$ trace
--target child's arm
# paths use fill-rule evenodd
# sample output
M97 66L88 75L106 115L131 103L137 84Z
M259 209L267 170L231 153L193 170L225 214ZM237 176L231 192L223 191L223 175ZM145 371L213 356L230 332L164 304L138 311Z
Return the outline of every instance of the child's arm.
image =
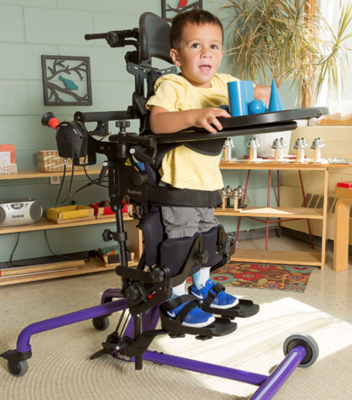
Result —
M193 126L198 127L202 127L211 133L215 133L223 128L217 118L220 117L231 117L224 109L212 107L201 109L182 111L169 112L169 111L162 107L157 106L153 106L151 111L150 124L151 129L154 134L174 133ZM215 129L209 124L213 124L217 129Z
M254 89L254 95L255 99L260 99L264 101L268 106L270 101L271 88L266 86L259 85L255 85L257 86Z

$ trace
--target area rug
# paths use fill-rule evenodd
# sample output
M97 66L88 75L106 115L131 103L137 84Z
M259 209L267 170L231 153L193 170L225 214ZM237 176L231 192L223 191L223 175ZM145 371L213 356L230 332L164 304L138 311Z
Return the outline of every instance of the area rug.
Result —
M34 335L31 339L33 357L28 361L29 369L24 377L16 378L7 373L7 361L0 357L0 400L180 400L188 399L195 400L246 400L257 390L255 386L217 377L151 363L145 361L141 371L136 371L133 364L116 360L107 355L95 360L89 360L90 355L102 348L101 344L116 326L118 315L110 316L111 324L106 332L95 331L90 320ZM316 363L310 368L298 368L275 396L275 400L351 400L352 386L351 372L352 346L352 326L313 307L290 297L282 297L261 302L261 312L252 317L236 320L238 328L233 334L205 341L195 340L194 336L188 335L182 339L172 339L166 335L158 336L151 345L151 350L205 362L267 375L269 371L283 360L283 344L287 337L298 332L304 332L313 336L320 348L320 355ZM0 334L0 353L16 347L17 336L24 326L18 326ZM229 286L228 291L235 293L236 289Z
M216 283L220 283L228 286L275 290L303 293L307 286L310 275L313 271L313 267L262 264L239 263L232 262L217 270L211 274L211 279ZM187 282L192 282L190 277Z

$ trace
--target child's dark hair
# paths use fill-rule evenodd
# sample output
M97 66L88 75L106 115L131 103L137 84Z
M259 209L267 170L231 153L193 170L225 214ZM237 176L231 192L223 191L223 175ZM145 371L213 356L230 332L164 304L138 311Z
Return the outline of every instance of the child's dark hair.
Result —
M172 24L170 32L170 42L171 48L178 49L182 39L182 33L184 28L187 23L195 24L199 26L206 24L212 24L217 25L221 28L222 34L222 44L224 41L224 33L223 26L220 20L214 15L208 11L201 9L194 9L189 11L178 13L172 20Z

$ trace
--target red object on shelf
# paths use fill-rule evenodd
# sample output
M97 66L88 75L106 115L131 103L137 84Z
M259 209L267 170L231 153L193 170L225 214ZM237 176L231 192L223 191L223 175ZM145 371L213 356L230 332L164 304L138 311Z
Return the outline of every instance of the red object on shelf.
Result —
M341 182L337 183L337 187L352 189L352 181L348 181L344 182Z
M15 163L15 145L11 144L0 144L0 152L10 152L10 159L11 159L10 163L13 164Z
M94 215L98 215L99 214L99 210L100 208L103 212L102 216L103 215L112 215L116 214L111 210L111 207L99 207L99 203L93 203L89 205L89 206L94 209ZM125 202L122 202L123 206L124 204L122 211L123 213L127 213L127 206Z

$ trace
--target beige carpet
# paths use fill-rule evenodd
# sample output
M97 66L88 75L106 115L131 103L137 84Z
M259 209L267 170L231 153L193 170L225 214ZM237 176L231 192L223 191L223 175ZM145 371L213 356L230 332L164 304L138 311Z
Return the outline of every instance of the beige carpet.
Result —
M96 332L89 321L83 322L33 336L31 341L33 356L29 361L29 368L26 376L15 378L8 374L5 360L0 358L0 399L5 400L59 400L72 399L96 400L129 399L156 400L160 399L223 400L227 399L240 400L248 399L255 390L253 386L232 381L145 362L143 371L135 371L133 364L117 361L108 356L93 361L89 360L89 356L101 348L101 342L105 340L107 332ZM292 333L305 332L313 336L320 346L320 357L314 365L307 369L297 369L275 397L278 400L347 400L352 398L352 326L290 297L261 305L261 311L258 315L248 319L238 319L238 330L231 335L202 342L188 335L185 339L171 339L167 336L157 338L152 344L151 349L174 355L187 357L199 360L267 375L270 368L279 363L283 357L282 346L285 339ZM14 348L18 334L23 327L16 327L0 334L0 352ZM113 326L117 318L116 314L111 321Z

